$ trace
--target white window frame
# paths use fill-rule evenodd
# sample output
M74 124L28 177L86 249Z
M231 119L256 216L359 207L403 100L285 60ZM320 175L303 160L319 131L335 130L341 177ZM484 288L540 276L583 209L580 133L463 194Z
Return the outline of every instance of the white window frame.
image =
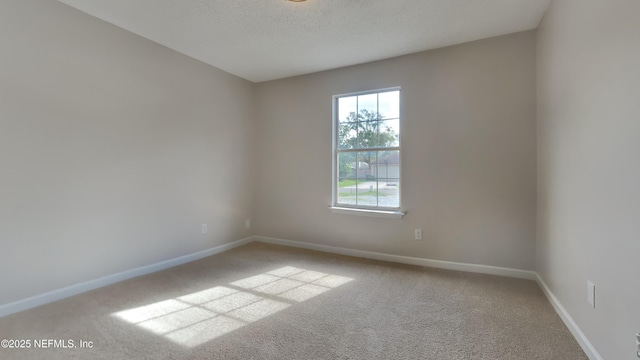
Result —
M383 93L393 91L399 91L399 120L400 128L402 128L402 94L401 87L393 87L363 91L349 93L336 95L332 96L332 204L330 208L333 213L348 215L368 216L401 219L406 214L401 210L402 202L402 183L403 179L402 172L402 130L398 136L398 146L381 148L365 148L344 150L338 149L339 110L338 105L339 98L354 96ZM338 203L338 156L339 153L362 151L385 151L384 150L399 151L399 170L400 174L399 179L399 203L398 207L365 206L361 205L345 204Z

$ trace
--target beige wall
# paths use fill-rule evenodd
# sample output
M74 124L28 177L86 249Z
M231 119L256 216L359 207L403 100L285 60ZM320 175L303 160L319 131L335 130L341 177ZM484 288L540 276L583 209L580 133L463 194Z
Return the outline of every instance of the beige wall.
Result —
M256 193L256 232L264 236L393 254L525 269L534 269L535 239L536 144L535 135L535 32L524 32L373 63L258 84L258 167ZM392 86L402 86L402 174L403 208L408 214L403 220L381 219L332 214L327 208L331 203L331 122L332 95ZM413 228L423 228L425 241L413 240Z
M0 248L0 305L65 286L191 253L250 235L244 228L244 219L251 215L252 197L251 168L252 162L254 85L53 1L45 0L1 0L0 5ZM209 223L209 234L200 235L201 223Z
M640 331L640 313L637 309L640 301L640 154L640 2L632 0L555 0L541 23L538 36L538 215L537 270L604 359L635 359L634 334ZM591 308L586 302L586 280L596 283L596 309Z

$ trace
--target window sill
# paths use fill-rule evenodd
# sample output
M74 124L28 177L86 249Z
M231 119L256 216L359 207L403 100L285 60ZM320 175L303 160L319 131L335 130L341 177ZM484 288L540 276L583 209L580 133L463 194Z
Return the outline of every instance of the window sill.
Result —
M331 206L333 207L329 207L330 211L335 214L350 215L372 217L383 218L398 219L402 219L406 213L399 211L374 210L339 207L335 207Z

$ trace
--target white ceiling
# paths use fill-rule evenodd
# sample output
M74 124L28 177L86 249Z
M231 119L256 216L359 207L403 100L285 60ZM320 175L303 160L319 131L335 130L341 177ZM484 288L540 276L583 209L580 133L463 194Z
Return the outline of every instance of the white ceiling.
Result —
M515 32L536 29L551 0L309 0L300 4L282 0L58 0L82 11L240 77L256 82L281 78L378 60Z

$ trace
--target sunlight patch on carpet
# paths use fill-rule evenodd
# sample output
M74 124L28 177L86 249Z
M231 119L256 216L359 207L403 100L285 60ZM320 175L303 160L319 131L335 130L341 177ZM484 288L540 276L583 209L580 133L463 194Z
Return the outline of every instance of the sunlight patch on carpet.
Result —
M225 286L219 286L146 305L113 313L113 316L184 346L195 347L247 325L314 297L353 280L352 278L288 266L232 282Z

